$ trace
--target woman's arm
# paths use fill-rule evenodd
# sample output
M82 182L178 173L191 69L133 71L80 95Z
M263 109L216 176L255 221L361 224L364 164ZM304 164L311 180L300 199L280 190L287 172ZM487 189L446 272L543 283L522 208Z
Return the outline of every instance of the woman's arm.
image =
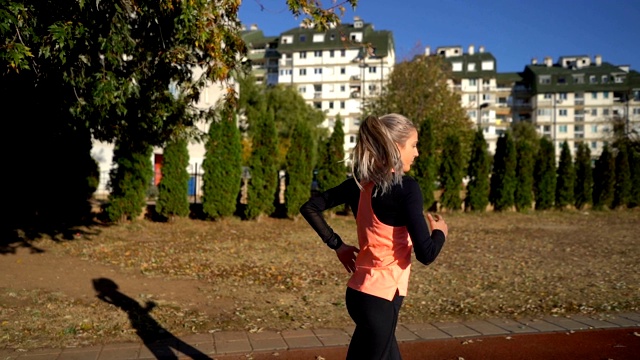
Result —
M409 179L403 182L403 186L404 194L402 203L407 219L407 229L411 237L417 260L423 264L428 265L434 261L440 253L445 241L445 233L439 229L434 229L430 234L428 226L423 213L423 199L421 191L417 182L413 179Z
M336 234L323 217L322 212L326 210L346 203L351 196L353 196L354 192L359 193L359 189L353 178L344 181L338 186L328 190L317 196L312 197L311 199L301 206L300 211L302 215L325 243L332 249L337 250L343 243L340 237Z

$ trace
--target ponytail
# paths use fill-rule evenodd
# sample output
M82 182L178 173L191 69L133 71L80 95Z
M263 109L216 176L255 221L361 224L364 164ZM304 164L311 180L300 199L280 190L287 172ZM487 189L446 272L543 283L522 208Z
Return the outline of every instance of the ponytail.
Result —
M377 185L382 194L386 193L393 185L400 183L404 174L400 151L397 145L405 144L412 131L416 129L415 125L404 116L397 114L389 114L378 118L374 116L367 117L362 123L359 130L359 139L353 152L352 171L358 185L362 190L361 182L372 182Z

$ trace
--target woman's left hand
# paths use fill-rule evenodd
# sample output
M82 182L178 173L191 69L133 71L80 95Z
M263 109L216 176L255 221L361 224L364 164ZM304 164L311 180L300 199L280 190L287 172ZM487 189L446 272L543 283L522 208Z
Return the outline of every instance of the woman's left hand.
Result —
M346 245L348 244L343 243L339 248L335 250L338 257L341 262L347 271L351 273L355 271L355 262L359 249L354 246Z

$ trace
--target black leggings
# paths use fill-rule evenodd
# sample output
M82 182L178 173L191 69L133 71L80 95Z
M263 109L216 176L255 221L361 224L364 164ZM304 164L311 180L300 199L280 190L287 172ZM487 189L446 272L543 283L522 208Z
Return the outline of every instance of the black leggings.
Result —
M395 335L399 311L404 297L396 294L392 301L361 292L348 287L346 293L346 304L349 314L356 325L348 350L347 360L402 360Z

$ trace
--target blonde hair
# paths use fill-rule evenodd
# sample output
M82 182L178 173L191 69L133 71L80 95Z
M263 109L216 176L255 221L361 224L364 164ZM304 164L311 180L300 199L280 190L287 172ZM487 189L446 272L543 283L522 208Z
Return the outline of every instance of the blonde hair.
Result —
M401 156L398 145L404 145L413 131L417 130L415 125L408 119L401 115L392 113L379 117L369 116L360 125L358 141L353 152L352 172L358 185L362 190L361 182L372 182L377 185L376 194L379 189L383 195L394 185L400 183L404 174Z

